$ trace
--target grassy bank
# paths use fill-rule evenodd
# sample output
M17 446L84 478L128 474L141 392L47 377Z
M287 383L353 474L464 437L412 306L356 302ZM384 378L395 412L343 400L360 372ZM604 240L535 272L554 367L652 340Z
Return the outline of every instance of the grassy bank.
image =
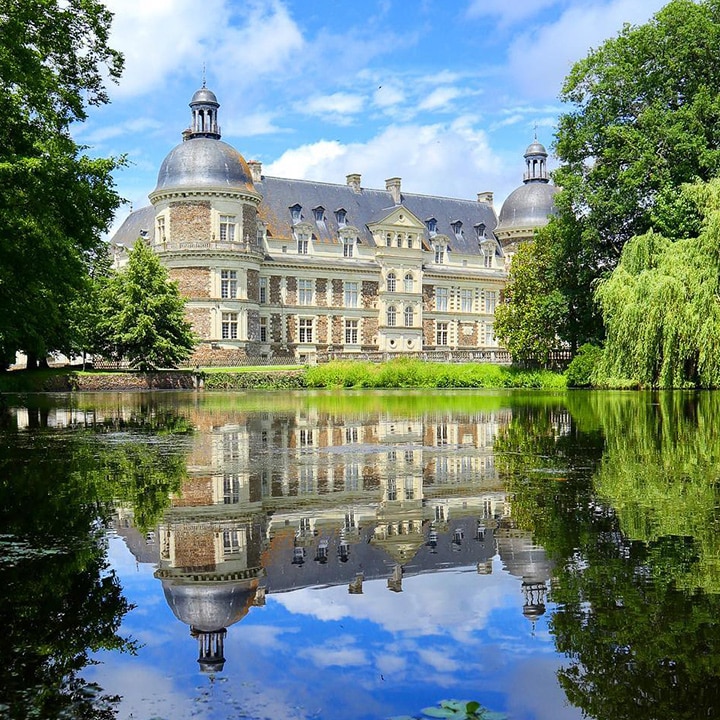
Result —
M201 375L205 390L237 390L260 389L287 390L307 388L374 388L383 389L425 388L429 389L498 388L565 389L566 381L563 375L547 371L523 370L511 367L476 363L460 364L430 363L414 360L396 360L380 364L358 361L336 362L305 368L296 367L205 368L194 371ZM136 374L119 372L112 373L82 372L65 369L55 369L44 371L17 371L0 373L0 392L48 392L92 389L96 391L133 389L126 383ZM153 387L163 387L163 377L170 379L171 372L152 374ZM180 386L169 384L168 388Z
M563 375L547 371L522 370L514 367L475 363L461 364L431 363L414 360L395 360L378 364L358 361L334 362L308 368L305 375L306 386L313 388L467 388L524 388L565 389L566 383Z

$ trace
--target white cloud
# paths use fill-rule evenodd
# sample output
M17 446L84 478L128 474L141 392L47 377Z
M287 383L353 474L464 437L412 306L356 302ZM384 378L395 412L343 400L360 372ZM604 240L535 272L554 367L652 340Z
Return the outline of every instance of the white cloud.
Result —
M375 106L386 109L399 105L405 102L406 96L402 88L397 85L391 84L384 84L379 86L374 92L373 99Z
M427 125L413 124L389 126L367 142L343 144L337 141L319 141L288 150L264 168L267 175L330 182L343 182L346 174L360 172L364 187L382 188L387 177L402 177L402 186L406 191L472 199L478 191L489 189L501 189L508 192L519 184L519 171L514 166L508 167L490 148L486 134L472 124L472 119L463 116L448 124L443 123Z
M508 51L508 62L509 70L521 94L527 98L546 98L558 95L563 81L574 63L588 54L590 48L599 46L605 40L618 34L624 23L638 24L646 22L667 0L613 0L609 2L596 2L569 9L556 21L542 26L534 26L514 40Z
M119 86L110 90L114 97L138 96L157 90L172 76L195 75L200 86L203 61L207 62L208 74L221 80L224 85L242 85L262 74L278 72L303 45L302 34L285 7L276 0L258 0L244 4L241 15L235 16L232 9L238 7L229 0L206 0L201 3L189 0L107 0L106 5L115 14L110 44L125 54L125 70Z
M504 0L472 0L467 11L468 17L495 17L501 25L511 25L523 21L538 14L544 10L559 5L564 5L567 0L526 0L511 2Z
M425 97L419 104L419 109L428 111L439 110L452 111L454 108L449 104L464 93L458 88L454 87L439 87L434 90Z
M149 117L142 117L111 125L94 128L91 122L77 127L76 135L81 138L83 143L93 145L103 143L109 140L124 136L130 134L143 134L149 131L157 130L163 127L162 123Z

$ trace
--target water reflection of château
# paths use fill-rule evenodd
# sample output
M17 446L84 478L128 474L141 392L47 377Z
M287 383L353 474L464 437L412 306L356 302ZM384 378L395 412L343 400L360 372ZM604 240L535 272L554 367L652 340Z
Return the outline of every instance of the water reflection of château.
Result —
M401 419L372 415L352 419L309 411L298 415L274 413L201 414L193 420L197 430L189 462L189 477L154 537L159 553L156 577L161 580L167 602L178 619L189 626L200 646L199 663L206 672L223 669L224 641L228 627L242 619L253 605L263 605L266 593L279 593L310 586L347 585L349 593L362 593L363 581L386 579L389 591L402 592L403 577L461 567L474 567L479 574L490 574L497 555L508 572L522 579L525 616L534 621L543 613L550 567L541 548L534 546L529 535L513 527L510 506L494 467L493 444L499 428L510 420L507 411Z

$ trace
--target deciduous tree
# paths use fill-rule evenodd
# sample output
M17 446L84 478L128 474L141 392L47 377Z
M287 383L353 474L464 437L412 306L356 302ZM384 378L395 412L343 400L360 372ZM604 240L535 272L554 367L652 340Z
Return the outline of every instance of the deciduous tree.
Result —
M61 3L42 0L0 0L0 229L0 360L7 364L19 349L27 352L30 365L50 351L74 349L69 327L72 301L82 290L89 266L120 202L111 174L121 160L89 158L72 139L71 125L86 119L88 106L106 103L105 78L118 79L122 68L122 57L107 45L112 14L97 0L67 0Z

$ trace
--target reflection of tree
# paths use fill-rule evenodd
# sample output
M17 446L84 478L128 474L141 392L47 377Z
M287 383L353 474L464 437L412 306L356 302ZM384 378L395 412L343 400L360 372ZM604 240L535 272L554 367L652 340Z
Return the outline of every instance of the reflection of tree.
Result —
M78 677L78 672L88 663L90 650L130 647L116 634L122 618L129 608L116 577L108 571L101 531L108 518L107 508L98 499L94 487L79 476L72 446L52 443L38 461L35 448L3 452L0 462L0 525L3 529L3 558L0 562L0 619L3 629L3 662L0 666L0 703L9 718L109 718L114 716L113 701ZM20 463L20 453L27 457Z
M720 405L716 397L689 398L677 395L660 398L657 408L646 395L590 395L572 402L585 404L565 429L570 444L557 432L551 409L534 408L518 413L495 449L502 451L509 489L513 494L513 515L530 530L556 564L550 599L559 604L551 622L557 646L572 662L558 674L569 700L591 717L605 720L712 717L720 700L720 596L690 589L717 590L716 539L720 442L713 437ZM600 446L594 427L603 426L606 449L596 476L592 477ZM564 482L552 478L552 469Z
M102 689L83 680L78 674L90 661L89 653L102 649L132 650L133 644L118 635L119 625L129 609L117 578L108 568L104 538L115 500L132 504L141 524L150 526L168 503L168 493L178 489L186 472L184 456L178 453L175 439L163 440L162 432L184 433L190 430L186 422L174 416L140 413L125 420L111 419L75 428L72 434L47 428L47 413L29 411L36 431L26 434L3 433L0 454L0 618L3 629L4 661L0 667L0 716L12 718L113 718L116 699L102 694Z

